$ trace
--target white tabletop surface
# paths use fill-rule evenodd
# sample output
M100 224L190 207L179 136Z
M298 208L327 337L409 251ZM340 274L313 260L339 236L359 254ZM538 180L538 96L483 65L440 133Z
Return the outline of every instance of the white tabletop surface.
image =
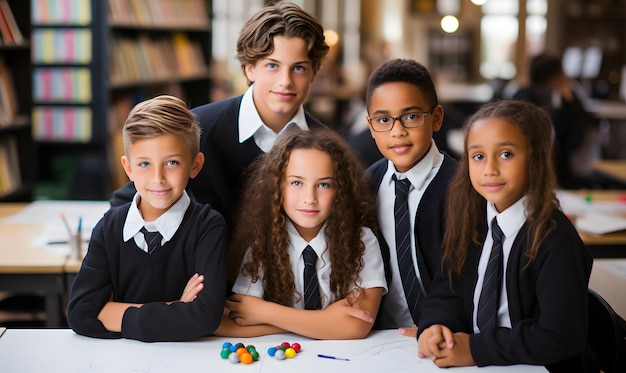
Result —
M417 345L415 339L398 335L396 330L374 331L367 339L344 341L318 341L291 334L284 334L236 340L232 338L210 338L187 342L148 343L124 339L105 340L79 336L69 329L7 329L0 338L0 371L13 373L28 372L62 372L66 373L81 372L151 372L310 372L314 373L351 372L443 372L429 360L417 358ZM253 344L260 353L259 360L248 365L231 363L220 357L221 345L227 341L234 343L241 342L246 345ZM268 356L267 349L285 342L301 344L303 350L292 359L278 360ZM520 365L505 368L507 372L545 372L544 367ZM490 367L486 368L468 367L454 369L454 373L477 372L499 372L504 367ZM350 361L331 360L316 357L318 353L348 358Z

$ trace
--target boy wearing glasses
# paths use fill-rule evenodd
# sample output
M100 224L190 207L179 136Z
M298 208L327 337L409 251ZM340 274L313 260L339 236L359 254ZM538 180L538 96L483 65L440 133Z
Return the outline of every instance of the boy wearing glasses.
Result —
M431 280L440 268L440 246L444 230L444 208L448 186L458 164L450 155L439 151L432 137L441 128L444 115L443 108L439 105L433 81L427 69L416 61L405 59L396 59L381 64L369 77L366 93L367 119L371 134L384 157L368 168L377 197L380 232L379 240L384 261L389 291L383 298L376 323L377 328L399 328L401 334L415 336L422 300L429 293Z

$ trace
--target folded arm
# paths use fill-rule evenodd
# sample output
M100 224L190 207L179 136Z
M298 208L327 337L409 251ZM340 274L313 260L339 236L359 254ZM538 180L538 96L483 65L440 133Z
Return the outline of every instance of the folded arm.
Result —
M144 304L136 303L131 303L115 302L110 299L103 307L98 316L99 319L107 330L113 332L121 332L122 325L122 321L125 311L130 307L140 307ZM196 299L198 294L204 287L204 276L196 273L189 280L179 300L164 302L170 304L179 301L179 302L188 303Z
M376 315L384 289L378 288L361 289L359 293L340 300L322 310L302 310L267 301L257 297L238 294L231 297L227 302L227 306L231 311L229 317L239 325L244 326L268 324L281 329L311 338L322 339L356 339L365 338L369 333L373 324L373 319L372 315Z

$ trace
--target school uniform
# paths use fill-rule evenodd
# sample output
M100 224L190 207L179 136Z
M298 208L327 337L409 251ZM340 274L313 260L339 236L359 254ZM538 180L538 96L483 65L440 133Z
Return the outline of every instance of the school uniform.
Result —
M398 179L407 177L413 186L409 193L409 213L413 216L412 223L411 248L413 265L420 284L425 294L429 293L429 285L433 277L440 269L440 247L445 226L444 217L444 209L448 186L458 165L456 161L446 153L440 152L432 139L431 148L421 161L406 173L397 175ZM379 238L389 291L382 300L375 328L383 329L409 326L417 322L410 313L403 288L398 266L395 238L394 209L393 203L395 196L393 176L396 172L392 162L383 158L367 169L372 178L372 188L377 193L378 211L378 219L381 233ZM418 247L425 264L420 268L417 263Z
M205 155L205 164L197 176L189 181L187 190L192 198L201 203L208 203L223 215L228 226L232 225L233 213L242 185L244 171L258 156L270 150L278 135L264 125L252 100L253 84L244 95L239 96L193 108L191 111L197 116L201 130L200 151ZM110 201L111 206L117 206L130 201L135 192L134 184L130 181L127 185L115 191ZM309 115L301 108L290 122L303 129L322 127L321 123Z
M293 302L287 306L299 309L305 309L303 300L304 290L303 272L305 266L302 253L307 245L311 246L319 258L316 262L316 270L319 283L319 290L322 309L326 308L337 300L330 288L330 278L332 267L330 255L327 249L324 231L325 224L314 239L308 242L300 236L292 222L288 220L286 224L289 240L288 254L293 272L296 292ZM383 263L376 235L368 228L362 227L362 241L366 247L362 257L363 267L358 275L359 280L357 284L362 288L370 288L379 287L383 288L383 295L388 290L384 274ZM239 273L231 290L235 293L250 295L262 298L264 294L263 283L263 275L264 267L259 270L259 279L255 283L247 274ZM246 255L247 261L251 260L249 251Z
M455 332L470 333L470 348L473 359L478 366L522 364L544 365L551 371L573 372L584 371L583 363L587 348L587 288L592 265L592 257L568 218L560 211L555 209L553 215L556 225L541 244L536 258L531 263L526 254L530 245L523 198L500 214L488 203L485 226L485 240L482 246L470 245L468 255L461 275L453 277L452 285L448 280L447 271L439 273L433 283L430 294L423 306L418 330L422 331L434 324L443 324ZM503 255L505 265L496 325L480 330L477 325L476 310L492 242L489 223L495 217L504 234Z
M223 217L209 206L192 201L185 193L177 203L154 222L144 223L135 202L111 208L95 226L90 241L88 251L70 290L68 309L68 325L78 334L101 338L127 338L145 341L173 341L186 340L211 334L220 323L225 302L227 244L225 223ZM107 331L97 317L102 308L109 300L127 303L141 303L142 307L129 307L123 315L121 333ZM205 276L205 286L194 301L189 303L177 302L167 305L165 301L176 301L180 298L188 281L196 272ZM148 253L146 243L140 230L143 226L149 231L158 230L162 235L161 246Z

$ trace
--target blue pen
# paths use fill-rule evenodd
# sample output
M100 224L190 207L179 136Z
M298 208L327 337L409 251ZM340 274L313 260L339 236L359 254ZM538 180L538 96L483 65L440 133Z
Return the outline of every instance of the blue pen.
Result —
M78 223L77 232L80 233L82 229L82 217L79 217Z
M343 358L334 356L319 354L316 355L320 358L332 359L334 360L351 361L347 358Z

